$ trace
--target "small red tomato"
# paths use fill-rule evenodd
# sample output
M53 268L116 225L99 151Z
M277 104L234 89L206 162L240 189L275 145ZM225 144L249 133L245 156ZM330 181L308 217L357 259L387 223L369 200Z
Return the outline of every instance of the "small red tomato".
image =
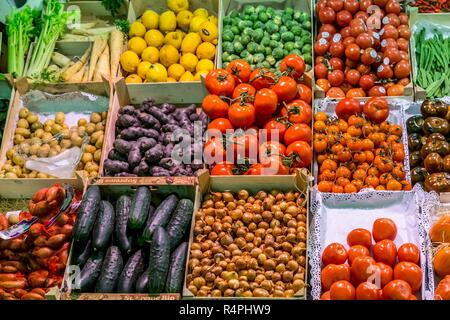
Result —
M339 70L333 70L328 76L328 80L331 86L336 87L340 86L344 81L344 76L345 78L343 71Z
M202 104L202 108L205 113L210 119L223 118L227 116L228 112L228 103L222 100L219 96L215 95L208 95L203 99Z
M390 300L409 300L409 299L412 294L412 290L410 286L406 281L402 280L394 280L390 282L383 288L383 299Z
M351 98L345 98L340 101L336 106L336 115L341 119L347 120L350 116L360 113L361 109L359 101L355 99Z
M351 12L350 12L346 10L341 10L343 11L339 11L336 16L336 20L337 24L341 27L345 27L349 25L353 18Z
M376 86L371 87L368 93L369 96L372 97L379 97L386 96L386 89L382 86L378 85L374 85Z
M374 82L373 78L369 75L362 75L360 79L359 80L359 86L364 90L369 90L374 86Z
M407 262L403 261L405 262L400 262L395 266L394 271L394 279L399 280L403 280L407 282L411 287L413 293L415 293L421 288L422 284L422 271L420 267L416 264L411 262Z
M231 96L235 87L235 80L226 70L222 69L217 69L208 73L205 79L205 84L207 89L211 94L219 96L225 95L226 96Z
M327 246L324 250L322 254L322 261L324 265L325 266L329 264L342 264L346 262L348 256L345 248L342 244L338 243L332 243Z
M250 84L257 90L259 90L263 88L267 88L271 87L274 83L275 78L275 74L267 69L263 68L259 68L261 69L256 69L251 73L250 78Z
M224 134L228 131L226 130L232 130L234 129L231 123L228 119L224 118L217 118L213 120L208 124L208 130L212 130L214 129L218 130L223 134Z
M358 84L361 76L360 73L355 69L350 69L350 70L346 72L346 79L349 84L353 86L359 85Z
M322 24L331 24L334 22L335 18L335 11L330 7L325 6L322 10L319 11L319 19Z
M211 170L210 174L214 176L219 175L224 175L226 176L233 175L233 170L234 166L233 164L221 163L220 164L216 164Z
M355 42L354 44L350 44L346 47L345 52L346 57L354 61L358 61L360 57L360 48Z
M381 294L380 290L375 284L367 282L362 282L364 283L359 284L356 290L356 300L379 300Z
M312 91L310 87L304 84L298 84L297 88L298 90L297 100L298 99L299 99L309 104L311 104L312 100Z

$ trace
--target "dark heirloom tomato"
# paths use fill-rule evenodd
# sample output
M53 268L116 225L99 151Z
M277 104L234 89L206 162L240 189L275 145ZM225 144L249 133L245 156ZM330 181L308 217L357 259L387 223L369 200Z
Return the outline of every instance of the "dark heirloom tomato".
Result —
M428 173L432 174L433 173L441 172L443 167L443 160L441 156L437 153L432 153L428 154L424 161L424 166Z
M444 157L443 162L443 169L444 171L449 173L450 171L450 155L448 155Z
M423 159L421 155L420 151L414 151L409 154L409 156L410 166L413 167L420 166L422 163Z
M386 100L382 98L373 97L368 100L365 104L363 108L363 111L367 118L376 123L381 123L385 121L388 117L389 115L389 106Z
M422 146L422 136L418 133L410 133L408 136L408 146L410 151L419 151Z
M424 186L426 191L446 192L450 192L450 174L446 173L436 173L429 175L425 178L425 182Z
M347 120L350 116L357 114L361 112L361 109L359 101L355 99L351 98L346 98L339 101L339 102L336 106L336 115L341 119Z
M424 144L423 145L420 152L423 159L424 158L429 154L432 153L437 153L442 157L444 157L450 153L450 146L448 142L446 141L434 140L432 141L428 141Z
M406 124L408 133L422 133L422 129L424 121L424 118L420 115L416 115L409 118L408 119Z
M428 176L428 173L425 168L421 167L416 167L411 170L411 181L413 184L417 183L424 182L426 177Z
M421 106L421 112L424 118L433 117L439 117L444 118L447 114L448 110L447 106L443 103L439 101L433 102L435 101L428 100L424 100Z
M423 130L426 134L439 133L446 135L448 134L450 129L448 121L444 119L437 117L429 117L424 120L423 129Z

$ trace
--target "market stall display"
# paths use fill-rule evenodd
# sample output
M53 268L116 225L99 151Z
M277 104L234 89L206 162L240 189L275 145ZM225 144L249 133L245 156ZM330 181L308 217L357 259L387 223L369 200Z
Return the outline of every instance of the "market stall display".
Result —
M420 114L411 116L407 119L406 126L408 133L409 162L411 167L411 181L413 184L422 183L427 191L448 192L450 190L448 174L450 171L449 160L450 162L450 147L446 138L449 132L448 113L449 106L442 101L436 100L424 100L420 107Z
M227 68L228 63L238 59L244 59L250 64L252 69L263 67L270 69L277 69L284 57L290 54L302 55L307 65L307 71L311 70L312 62L312 43L311 38L312 26L310 12L303 9L300 10L290 7L283 9L275 9L269 6L265 6L263 0L259 6L245 5L241 11L232 10L223 18L222 51L221 59L223 68ZM294 4L298 7L304 6L304 4Z
M412 96L412 90L410 78L411 67L409 53L409 40L411 36L411 31L408 24L408 15L402 11L399 1L395 0L373 2L378 7L369 9L373 1L329 1L323 0L316 3L316 15L320 25L314 44L315 62L314 68L316 81L317 94L331 98L378 96Z

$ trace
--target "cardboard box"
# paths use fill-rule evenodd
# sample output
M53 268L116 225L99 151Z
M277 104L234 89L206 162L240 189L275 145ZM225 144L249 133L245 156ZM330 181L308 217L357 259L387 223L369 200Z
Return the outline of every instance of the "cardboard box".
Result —
M309 234L309 177L307 170L298 170L295 175L285 176L210 176L206 169L198 178L198 185L200 193L196 199L191 227L189 243L189 248L191 248L193 241L193 233L195 225L195 216L197 212L196 208L200 208L203 201L203 197L212 191L228 191L237 192L243 189L247 190L251 195L261 190L270 191L275 189L285 192L295 190L299 191L305 196L306 218L306 230ZM307 234L306 246L307 250L305 253L306 262L305 267L305 287L294 295L294 298L307 300L308 274L308 267L309 235ZM186 262L185 277L185 284L183 288L183 298L192 299L204 299L201 297L196 297L188 290L186 280L188 273L188 267L190 251ZM231 298L227 297L226 299L246 299L244 298ZM281 299L279 298L264 298L267 299ZM204 297L208 299L215 299L211 297ZM261 299L253 297L251 299Z

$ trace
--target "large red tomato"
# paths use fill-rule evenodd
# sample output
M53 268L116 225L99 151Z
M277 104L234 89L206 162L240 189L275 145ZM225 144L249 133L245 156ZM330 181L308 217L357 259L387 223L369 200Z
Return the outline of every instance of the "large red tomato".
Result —
M284 164L283 159L281 156L275 155L273 155L268 157L265 161L261 163L262 167L261 172L262 175L288 175L289 173L289 167Z
M363 283L359 284L356 290L356 300L379 300L381 296L381 292L380 290L375 284L367 282L361 282Z
M336 106L336 115L340 118L346 120L352 115L353 115L357 114L361 112L361 108L358 100L353 98L343 98Z
M227 175L225 176L233 175L233 170L234 166L233 164L223 163L218 163L220 164L216 164L211 170L210 174L213 175Z
M302 100L295 100L290 103L284 108L281 109L281 116L288 116L288 121L294 123L299 123L310 124L312 117L312 109L309 104Z
M294 167L302 168L307 167L311 164L313 157L312 149L308 143L303 141L295 141L288 146L286 152L288 156L294 155L295 156L293 164Z
M228 104L224 101L217 95L208 95L203 99L202 104L202 108L203 110L210 119L223 118L227 116L228 112Z
M358 228L353 230L348 234L347 239L348 246L361 245L369 249L371 248L372 242L370 231L367 230L362 228Z
M273 119L266 123L267 124L263 127L266 131L267 135L266 140L268 141L273 139L277 141L284 141L284 135L287 129L287 127L285 123L281 120ZM274 138L277 137L279 138Z
M327 246L324 250L322 254L322 261L324 265L325 266L329 264L342 264L346 262L348 256L345 248L342 244L338 243L332 243Z
M354 259L351 268L351 273L353 278L356 282L358 284L365 281L375 272L376 264L375 260L372 257L368 256L359 256Z
M367 101L363 107L363 111L367 118L376 123L380 123L384 121L388 118L389 114L389 106L386 100L382 98L376 97L372 97Z
M311 104L312 100L312 91L310 87L304 84L298 84L297 88L298 90L297 100L298 99L304 101L309 104Z
M231 123L228 119L224 118L217 118L213 120L208 124L208 130L218 130L223 134L227 133L227 130L232 130L234 129Z
M450 300L450 274L440 281L436 289L435 294L435 300Z
M345 280L340 280L332 284L330 291L330 296L331 300L354 300L355 298L355 289L351 283L349 281Z
M234 99L240 98L244 100L245 101L253 101L250 99L253 99L256 93L256 89L252 86L249 84L245 83L241 83L235 87L232 97Z
M349 263L351 265L356 257L361 256L370 256L370 254L369 249L362 245L353 245L347 250Z
M349 266L344 264L338 265L333 264L329 264L322 269L321 274L321 282L323 291L327 291L335 281L344 280L350 281L351 275Z
M382 289L387 283L388 283L393 280L393 269L389 266L381 262L376 263L374 270L375 280L375 281L379 281L379 284Z
M228 64L227 69L228 73L232 75L234 79L236 84L242 83L246 83L248 82L250 78L251 70L250 64L246 61L242 59L238 59L233 61Z
M255 98L254 104L255 110L257 115L270 115L276 111L278 103L278 97L274 90L267 88L263 88L256 93Z
M223 145L223 140L217 137L213 137L205 143L204 149L203 154L204 152L204 161L206 164L210 164L221 163L226 160L226 151Z
M234 127L243 128L248 128L254 123L255 119L255 109L253 105L249 103L245 103L241 102L242 103L236 103L232 104L228 111L228 117L233 125Z
M278 80L274 86L272 87L273 91L277 94L278 98L280 101L289 102L294 99L297 94L297 84L295 80L291 77L285 76L281 76Z
M410 286L406 281L402 280L394 280L390 282L383 288L383 299L390 300L409 300L410 297L412 293L411 287Z
M372 232L373 237L376 242L378 242L385 239L394 240L397 234L397 228L393 220L388 218L380 218L375 220L373 225Z
M398 249L397 256L398 254L398 260L399 262L406 261L411 262L417 264L419 264L420 260L420 252L416 245L415 245L411 243L403 243Z
M311 128L307 125L303 123L295 123L286 130L284 137L284 141L286 145L290 145L296 141L304 141L309 143L311 141L312 137L312 132Z
M249 129L246 133L241 130L235 132L234 136L232 140L233 144L235 158L239 164L239 160L243 161L248 160L252 163L256 163L258 158L258 140L256 132L252 132Z
M259 159L261 163L264 163L267 159L269 157L274 155L277 156L285 156L286 152L286 147L282 144L280 142L274 141L267 141L259 145Z
M398 279L406 281L411 287L413 293L415 293L421 288L422 284L422 271L420 267L414 263L410 262L399 262L394 269L394 279Z
M208 91L212 94L219 96L225 95L226 96L231 96L235 87L235 80L226 70L222 69L215 69L217 70L210 71L207 75L205 80L205 84Z
M263 88L268 88L272 86L274 84L275 80L275 74L271 71L267 69L263 68L259 68L261 69L256 69L251 73L250 78L250 84L257 90L259 90Z
M392 266L395 264L396 260L397 251L395 243L392 240L386 239L376 243L373 248L373 252L372 252L374 259L378 262L382 262L390 266Z
M288 54L282 61L280 65L280 70L282 73L286 72L292 77L297 80L301 78L306 69L306 65L303 58L300 56L296 54Z

